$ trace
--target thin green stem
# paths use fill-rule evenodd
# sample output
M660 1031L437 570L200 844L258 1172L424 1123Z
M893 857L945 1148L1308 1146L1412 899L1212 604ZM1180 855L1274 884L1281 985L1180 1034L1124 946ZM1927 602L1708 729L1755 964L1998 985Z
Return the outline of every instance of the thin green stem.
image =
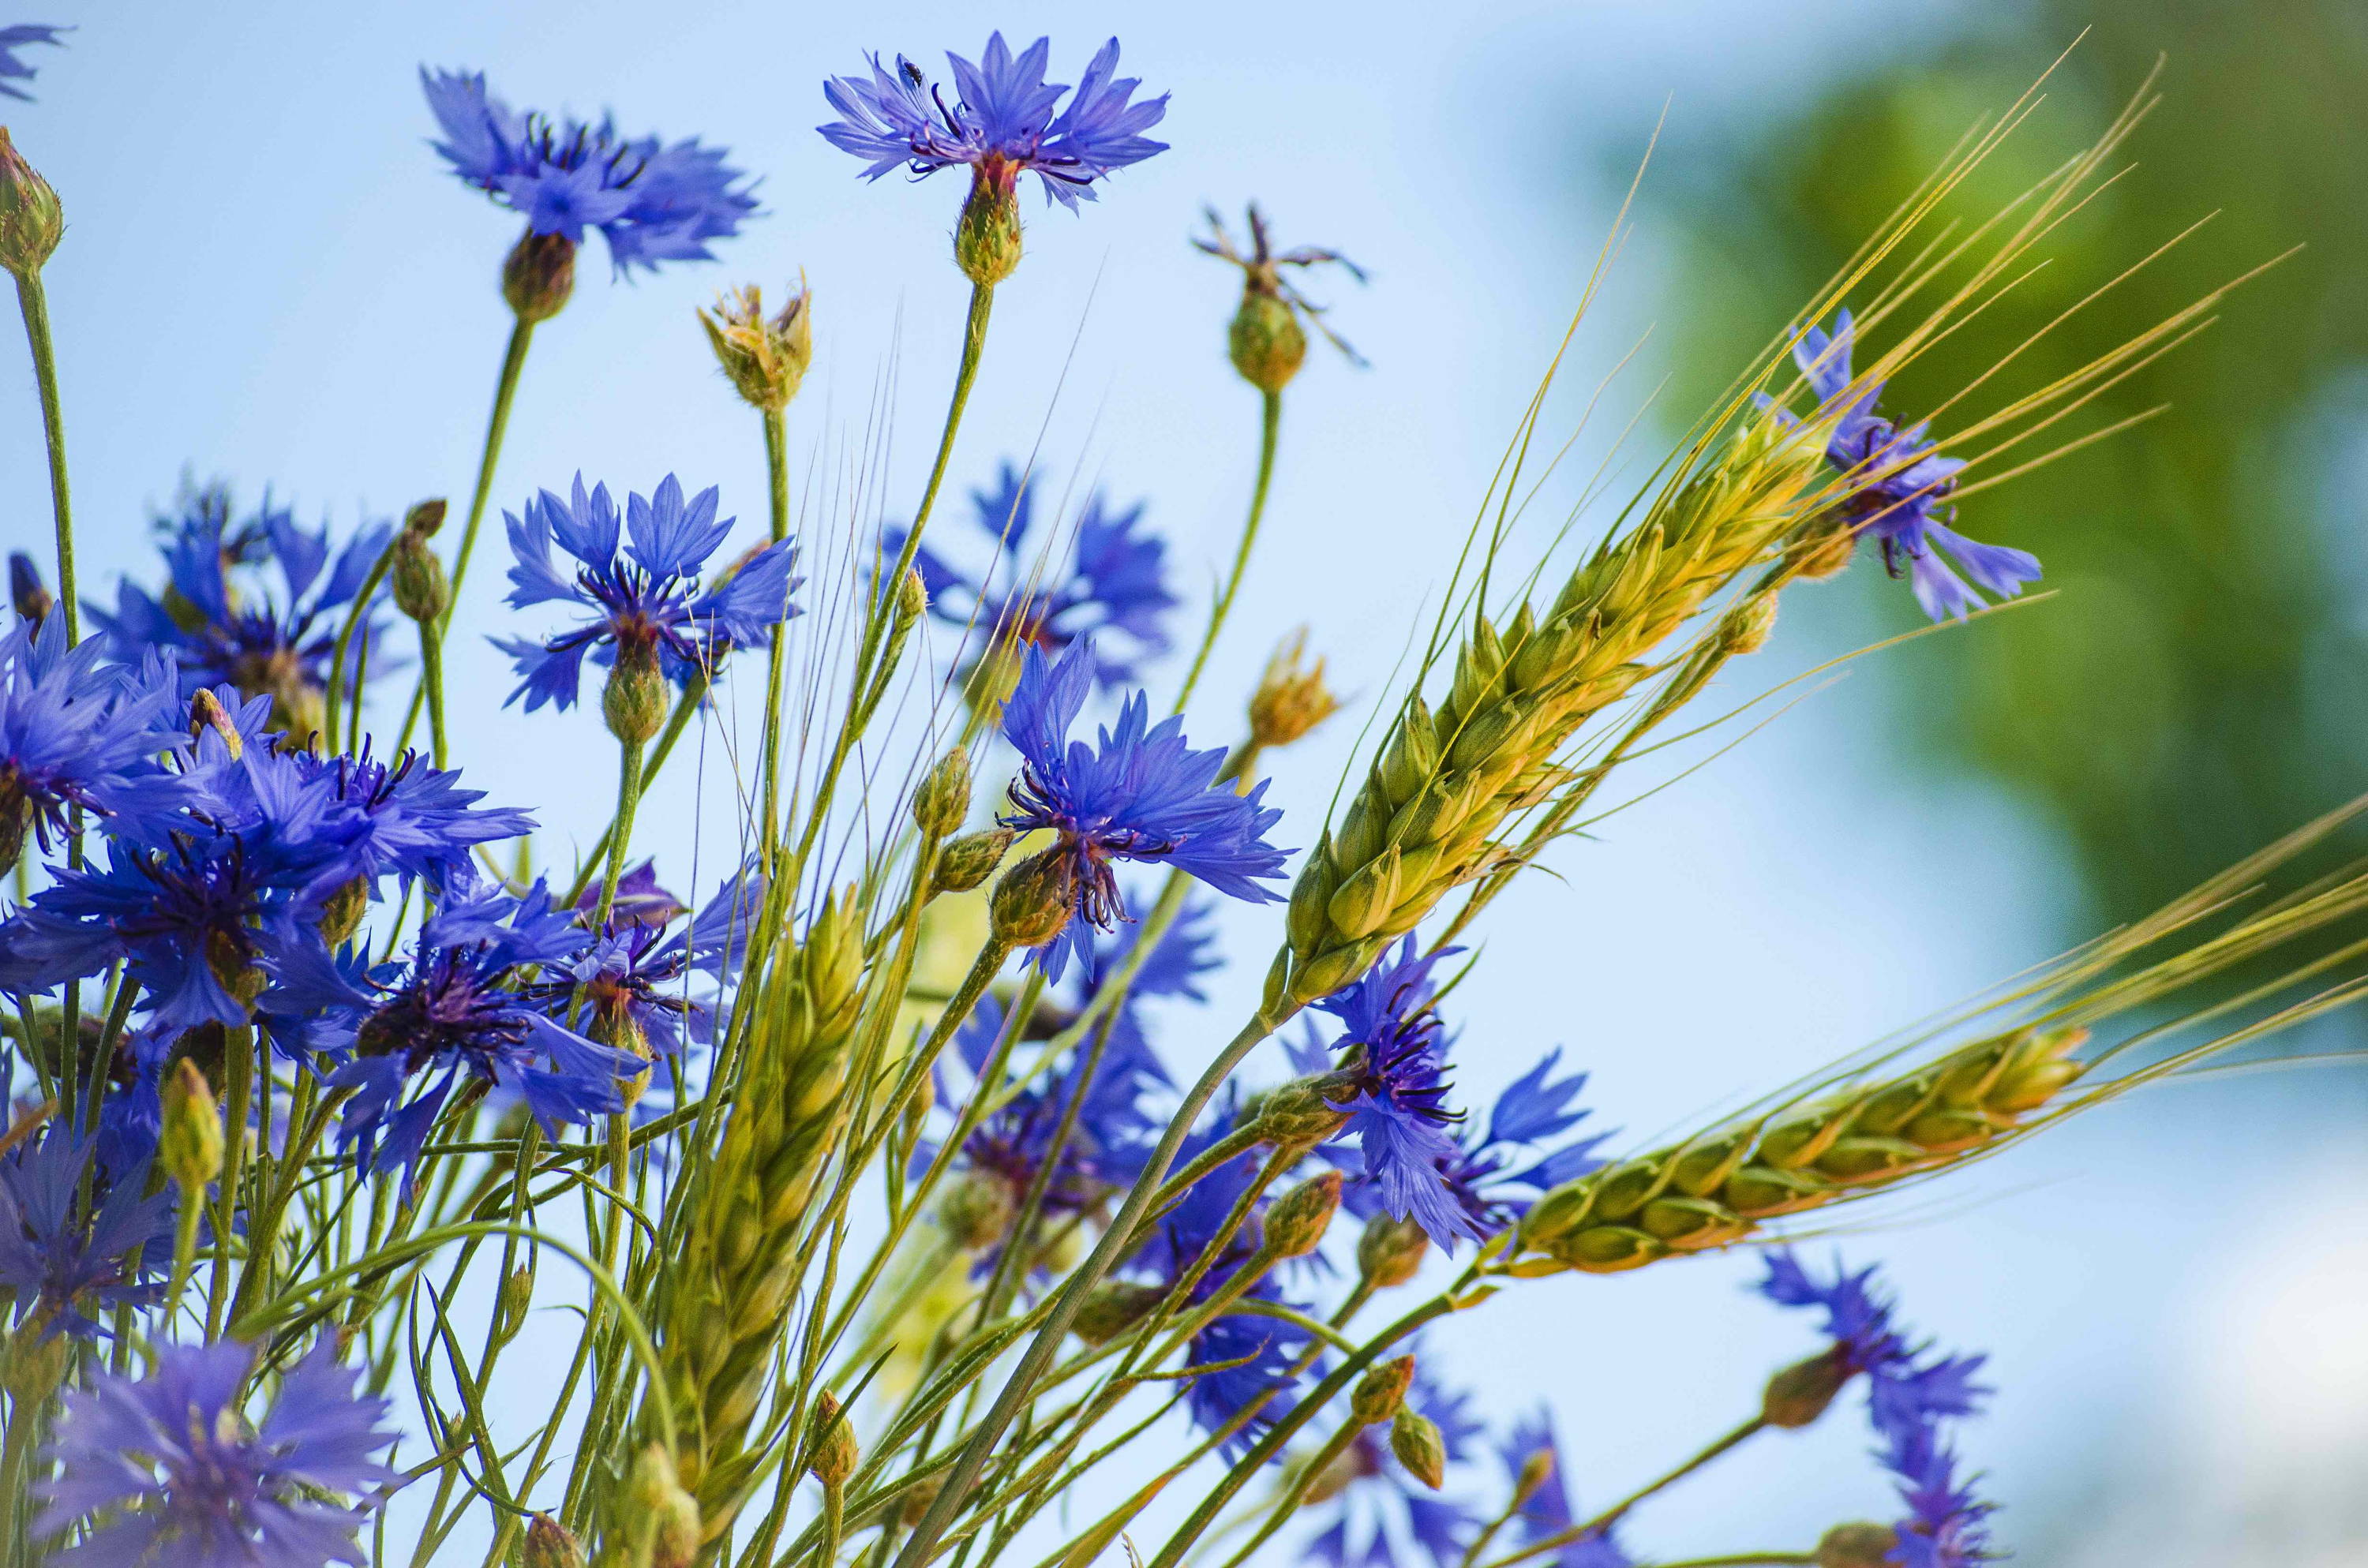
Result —
M17 290L33 363L43 421L53 510L58 586L57 600L70 646L79 642L77 593L69 486L53 344L45 292L37 270L16 276Z
M623 869L643 783L643 744L638 741L620 742L620 778L617 813L609 838L607 860L600 898L591 926L597 932L609 919Z
M1262 393L1260 455L1251 501L1227 582L1212 606L1210 620L1173 710L1181 712L1190 699L1207 660L1225 621L1241 584L1258 533L1268 497L1276 456L1281 400L1279 390Z
M355 705L359 708L363 676L358 668L349 680L346 674L348 649L358 628L362 624L380 587L391 569L401 533L392 535L351 603L334 644L331 662L326 674L323 733L325 745L332 751L338 749L341 728L341 707L350 683ZM365 644L363 663L367 665L368 650Z
M214 1221L215 1245L208 1299L206 1339L219 1339L230 1297L231 1253L245 1173L256 1039L253 1025L224 1029L225 1154L220 1180Z
M419 626L423 687L426 692L430 728L432 759L437 769L445 769L450 766L446 730L443 673L439 635L433 624L423 621Z
M759 796L763 803L762 831L758 841L768 869L776 854L776 836L780 830L779 816L780 771L786 658L785 629L777 627L770 640ZM784 409L763 409L761 418L768 467L770 537L777 543L787 539L789 531L789 483Z

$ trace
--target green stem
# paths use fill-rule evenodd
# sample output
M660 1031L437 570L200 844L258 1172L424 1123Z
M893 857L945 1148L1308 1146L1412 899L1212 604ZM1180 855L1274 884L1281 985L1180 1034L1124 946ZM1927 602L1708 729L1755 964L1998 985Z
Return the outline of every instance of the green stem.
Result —
M1224 1568L1239 1568L1252 1554L1284 1526L1298 1510L1306 1495L1325 1472L1356 1440L1365 1425L1352 1417L1334 1432L1309 1460L1301 1466L1295 1478L1283 1487L1258 1529L1226 1562Z
M253 1025L224 1029L225 1154L219 1185L214 1224L216 1240L209 1290L206 1339L219 1339L229 1300L231 1248L245 1171L256 1037Z
M1258 532L1269 493L1277 451L1281 402L1279 391L1263 392L1260 454L1250 506L1227 582L1212 607L1210 620L1173 710L1180 713L1190 700L1242 582Z
M434 635L439 642L449 631L485 512L516 392L518 385L535 323L519 316L514 324L500 370L471 505L450 574L450 604L435 627ZM396 749L408 744L426 699L424 671L422 684L415 690Z
M1639 1504L1714 1460L1766 1427L1765 1418L1755 1416L1710 1444L1698 1453L1592 1518L1530 1543L1520 1550L1495 1560L1487 1568L1506 1568L1554 1551L1588 1537L1606 1532ZM1706 1562L1812 1562L1813 1557L1751 1557L1702 1560Z
M768 868L775 856L779 820L779 777L787 640L778 626L770 641L761 767L760 798L764 805L760 846ZM777 543L789 536L789 491L784 409L762 410L762 425L768 466L770 537Z
M324 733L325 745L333 752L340 747L341 709L348 682L346 676L347 653L354 634L363 621L378 590L390 571L401 536L400 531L390 538L353 600L334 644L325 684ZM358 669L350 679L353 700L359 710L363 672Z
M426 692L430 728L432 759L437 769L450 767L445 715L444 689L439 635L434 624L423 621L419 626L423 687Z
M620 783L616 816L609 839L607 862L600 897L591 928L598 931L609 919L626 858L631 835L643 784L643 744L640 742L620 742Z
M643 778L643 789L657 775L698 711L710 685L706 676L694 672L688 679L665 728L646 756ZM579 900L606 861L619 825L613 819L594 843L575 881L571 882L564 903L571 908Z
M16 276L17 291L31 354L42 415L52 502L59 587L57 598L70 646L79 642L78 606L69 486L54 352L45 291L37 271Z

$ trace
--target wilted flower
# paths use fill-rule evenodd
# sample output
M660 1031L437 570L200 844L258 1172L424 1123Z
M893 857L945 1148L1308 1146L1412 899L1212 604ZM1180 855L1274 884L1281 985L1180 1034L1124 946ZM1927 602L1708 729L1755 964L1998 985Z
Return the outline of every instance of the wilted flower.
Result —
M592 610L594 619L548 641L491 639L513 659L521 682L508 700L525 697L528 712L552 702L564 710L576 701L585 655L606 666L628 659L652 658L677 685L712 676L728 651L762 642L775 626L799 613L791 601L797 544L791 539L769 544L720 585L701 591L700 572L733 527L734 518L716 519L718 491L712 486L686 500L679 482L669 473L649 498L631 493L622 518L604 484L587 493L578 474L571 501L544 489L526 505L524 518L504 514L514 557L507 603L517 609L555 600ZM552 540L579 563L571 577L552 563Z
M1214 208L1204 209L1212 237L1191 241L1197 248L1236 266L1243 273L1243 297L1228 331L1228 355L1240 375L1262 391L1276 394L1295 376L1307 348L1304 325L1312 325L1352 364L1363 365L1362 358L1321 320L1326 307L1315 304L1282 276L1281 268L1338 265L1361 284L1367 279L1363 270L1337 251L1311 246L1277 254L1272 248L1264 216L1253 201L1246 211L1251 244L1247 255L1239 250Z
M1050 40L1041 39L1015 58L998 31L991 35L977 64L949 52L958 97L951 107L916 64L900 55L893 73L872 55L871 80L833 76L825 85L825 97L843 118L817 129L831 144L867 161L864 177L875 179L901 164L917 177L957 164L973 166L975 186L1009 195L1022 172L1038 174L1048 198L1075 210L1078 199L1094 199L1093 181L1167 149L1141 134L1164 117L1167 95L1133 104L1138 79L1114 77L1120 49L1114 37L1095 56L1066 108L1055 112L1067 85L1045 82Z
M1166 652L1170 643L1159 621L1178 601L1165 585L1166 545L1156 535L1138 530L1144 505L1116 511L1099 489L1088 497L1076 525L1074 546L1062 568L1045 572L1023 563L1021 548L1030 532L1035 495L1028 475L1007 460L995 488L972 492L978 528L996 543L988 568L974 574L960 571L924 545L916 548L914 562L928 591L931 615L987 640L984 656L1014 659L1026 647L1059 653L1082 638L1091 638L1097 652L1096 680L1106 687L1134 684L1139 663ZM893 557L903 550L904 532L890 529L882 539L882 551ZM1126 656L1112 656L1108 637L1120 633Z
M97 1372L86 1388L67 1393L60 1426L45 1457L57 1467L37 1529L53 1533L85 1515L105 1510L108 1521L56 1561L86 1566L173 1563L189 1568L321 1568L329 1562L363 1562L353 1538L365 1512L339 1500L401 1479L370 1456L396 1440L397 1433L380 1428L390 1402L356 1394L359 1372L338 1367L333 1335L290 1370L259 1424L246 1419L243 1398L255 1347L233 1341L155 1347L156 1369L143 1381Z
M1090 955L1093 928L1108 932L1127 916L1111 862L1124 860L1171 865L1223 892L1255 903L1280 900L1258 881L1281 877L1285 855L1264 839L1282 813L1262 807L1265 781L1245 795L1218 781L1224 750L1190 751L1178 716L1150 725L1147 699L1140 691L1128 698L1115 729L1102 728L1098 747L1067 738L1091 688L1095 660L1090 642L1079 641L1054 660L1032 646L1004 713L1003 731L1022 758L1022 772L1009 789L1014 812L999 820L1016 831L1051 830L1058 841L1045 855L1060 867L1070 893L1072 918L1038 953L1048 977L1057 979L1069 953Z
M460 177L525 217L529 233L580 244L586 227L600 230L617 271L683 259L712 259L708 242L734 235L757 204L746 187L733 187L741 172L725 164L726 153L690 139L666 144L658 137L625 138L605 116L598 124L515 111L487 91L483 74L421 69L422 85L445 139L434 144Z
M1839 506L1843 519L1857 535L1878 540L1886 570L1896 577L1904 559L1918 602L1933 619L1966 615L1984 603L1935 551L1942 548L1979 587L2003 598L2014 597L2042 574L2038 559L2024 551L1980 543L1955 533L1941 521L1955 515L1950 501L1964 460L1940 456L1923 421L1903 430L1873 411L1883 382L1858 383L1851 368L1854 329L1849 311L1839 312L1831 336L1814 325L1804 332L1793 355L1827 416L1836 420L1827 446L1827 461L1850 482ZM1782 409L1775 412L1789 426L1798 422Z
M802 281L777 315L767 316L759 287L753 284L723 294L712 314L703 311L697 312L721 366L744 401L762 410L778 412L794 398L813 356L811 292Z
M356 532L332 562L328 532L299 528L290 511L266 501L256 512L233 528L228 492L217 485L192 494L180 517L161 521L169 581L157 598L128 582L120 584L114 613L91 607L92 620L111 640L114 658L137 665L154 648L174 655L185 694L227 682L245 697L269 696L278 727L301 739L319 728L337 631L393 532L390 522L370 523ZM366 615L343 674L344 696L356 701L365 676L367 649L379 643L385 625ZM267 561L277 567L285 597L276 595L256 578Z

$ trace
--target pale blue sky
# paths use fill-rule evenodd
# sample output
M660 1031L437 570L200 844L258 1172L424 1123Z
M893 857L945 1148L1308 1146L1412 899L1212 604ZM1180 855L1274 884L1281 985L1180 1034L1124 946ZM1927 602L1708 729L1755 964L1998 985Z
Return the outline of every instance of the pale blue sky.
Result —
M416 64L479 67L514 105L616 113L623 128L719 141L761 177L766 212L712 264L614 285L590 245L575 302L537 337L495 505L575 473L643 491L671 470L760 529L762 467L754 423L718 380L689 313L726 283L810 278L818 359L791 421L806 528L845 530L851 517L832 476L882 427L894 434L869 524L910 509L939 418L965 288L945 256L958 182L859 184L854 162L819 141L820 78L880 51L974 50L985 25L975 7L604 4L174 6L150 2L48 8L78 27L68 51L31 51L40 102L0 112L65 201L70 233L50 271L88 585L130 563L153 581L143 518L187 469L349 524L436 493L464 501L507 320L492 281L516 222L451 179L429 149ZM1269 538L1194 717L1215 741L1275 635L1302 620L1349 692L1381 693L1411 618L1428 604L1600 244L1616 192L1588 171L1633 159L1666 98L1682 138L1749 133L1756 108L1815 88L1840 52L1911 46L1947 16L1940 4L1589 4L1006 7L996 19L1015 37L1052 31L1057 77L1117 29L1129 72L1174 93L1167 154L1125 173L1078 219L1029 199L1028 260L1007 288L952 478L965 487L1039 443L1052 494L1075 472L1149 502L1200 598L1246 497L1256 405L1220 352L1235 279L1183 244L1201 203L1265 202L1284 242L1337 244L1372 269L1372 285L1314 284L1374 369L1359 374L1319 351L1292 392ZM1561 1042L1605 1121L1643 1133L1774 1085L2041 957L2053 932L2044 848L1993 795L1904 782L1879 744L1876 683L1851 681L1568 854L1495 920L1460 1048L1475 1098ZM1994 1349L1998 1413L1966 1445L2033 1529L2094 1455L2151 1410L2189 1300L2252 1205L2353 1109L2247 1085L2172 1094L1990 1165L1940 1200L1952 1222L1848 1239L1854 1256L1890 1257L1912 1317L1948 1342ZM1753 1266L1737 1258L1527 1289L1437 1337L1440 1354L1500 1414L1543 1396L1559 1408L1583 1496L1614 1493L1731 1422L1808 1331L1736 1296ZM1885 1506L1854 1415L1755 1452L1639 1529L1656 1551L1800 1545L1834 1518ZM453 667L455 748L496 801L538 802L560 846L605 820L612 755L592 718L504 713L507 665L470 637ZM1655 319L1654 259L1675 238L1645 227L1577 349L1566 415ZM0 347L1 534L11 547L45 537L46 505L28 378ZM1308 840L1355 729L1349 723L1277 766L1288 842ZM1663 373L1649 341L1579 449L1588 472ZM680 856L693 841L688 775L660 793L652 844ZM496 533L470 585L474 623L503 631ZM1272 922L1247 912L1233 926L1246 992ZM1768 675L1799 657L1780 633Z

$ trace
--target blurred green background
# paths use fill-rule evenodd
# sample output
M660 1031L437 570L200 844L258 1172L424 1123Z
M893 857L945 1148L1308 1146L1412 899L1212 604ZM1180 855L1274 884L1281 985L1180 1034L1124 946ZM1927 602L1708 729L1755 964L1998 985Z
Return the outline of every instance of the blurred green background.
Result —
M2216 207L2212 222L2023 356L2017 386L2065 374L2261 261L2305 246L2231 297L2213 330L2100 398L2064 435L2168 404L2151 422L1967 502L1959 525L1973 537L2033 550L2066 598L1972 630L1979 647L1932 638L1883 662L1893 736L1914 767L1986 774L2063 834L2089 905L2061 911L2067 931L2131 917L2359 790L2367 729L2360 532L2368 477L2368 7L2353 0L2048 0L1982 9L1896 64L1774 110L1750 130L1681 145L1647 186L1655 214L1686 234L1662 319L1682 322L1678 364L1718 365L1786 319L1983 115L2012 102L2055 51L2089 29L2046 85L2047 104L1971 181L1959 210L1988 212L2097 134L2157 66L2164 97L2118 162L2135 166L2043 248L2055 262L1896 382L1885 403L1905 421L1938 400L1942 379L1998 358L2056 313ZM1864 558L1839 585L1787 600L1818 619L1819 642L1839 648L1913 624L1913 602Z

